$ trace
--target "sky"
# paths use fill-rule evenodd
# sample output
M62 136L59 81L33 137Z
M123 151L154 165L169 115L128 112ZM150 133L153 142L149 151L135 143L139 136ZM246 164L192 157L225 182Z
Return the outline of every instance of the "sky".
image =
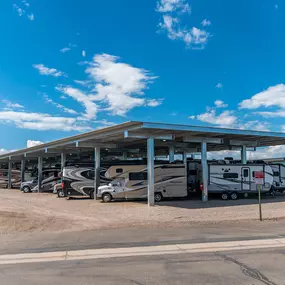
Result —
M22 148L131 120L174 123L267 131L285 132L285 76L284 69L285 55L284 18L285 2L280 0L241 0L237 1L219 0L112 0L106 1L80 0L1 0L0 5L1 44L0 49L0 130L1 134L0 153ZM263 150L257 155L285 156L285 146Z

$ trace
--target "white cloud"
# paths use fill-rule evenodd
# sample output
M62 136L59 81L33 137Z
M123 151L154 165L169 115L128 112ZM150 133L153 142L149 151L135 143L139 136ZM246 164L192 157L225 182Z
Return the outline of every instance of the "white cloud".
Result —
M43 144L43 142L41 141L27 140L27 148L28 148L36 146Z
M184 0L159 0L161 1L157 1L157 11L162 13L178 11L183 13L188 12L188 13L191 12L191 8L188 3Z
M95 86L92 90L97 94L90 97L95 101L99 101L108 105L105 110L111 111L112 114L117 115L124 116L127 112L135 107L146 105L146 99L140 97L144 94L143 92L155 78L156 77L151 76L149 72L143 69L137 68L125 63L120 62L118 57L106 54L100 54L95 56L86 71L89 76L93 81Z
M17 103L12 103L11 101L7 100L4 99L4 100L1 101L6 105L6 108L9 108L14 109L12 108L22 109L25 107Z
M250 160L254 160L270 158L280 158L285 157L285 146L283 145L276 145L278 146L274 146L259 148L257 148L256 151L247 151L247 159ZM222 151L212 152L208 152L208 159L223 159L226 157L231 157L235 159L240 160L241 158L241 152L237 150L237 151L224 150Z
M277 84L279 85L272 86L265 90L253 96L249 99L244 100L238 105L242 109L256 109L262 107L267 107L276 106L285 109L285 85L283 84Z
M34 19L35 18L33 13L29 14L27 16L29 20L33 21Z
M58 108L63 110L63 112L64 112L75 115L78 114L75 110L68 108L60 104L55 102L50 98L49 99L48 95L44 94L44 96L45 102L49 103L57 107Z
M279 110L277 111L268 111L256 112L256 114L258 114L266 118L281 117L285 117L285 110Z
M229 104L225 104L224 101L220 100L216 100L214 103L217 108L226 108L228 105Z
M74 80L75 83L80 85L90 87L91 85L91 81L89 80Z
M14 9L16 10L19 16L21 16L25 14L25 10L21 8L16 4L13 4Z
M149 99L148 101L147 99L146 105L150 107L156 107L162 104L163 100L164 99L157 99L159 100L155 99Z
M98 112L98 108L97 104L92 101L93 97L92 95L87 95L78 89L70 87L70 86L63 87L58 86L56 89L61 92L62 92L66 95L70 96L71 97L75 100L77 101L85 107L85 109L86 113L81 115L84 116L79 118L80 119L85 119L83 120L96 118L97 112Z
M22 1L22 2L26 7L30 7L30 3L29 3L25 0Z
M86 57L86 51L84 50L82 50L82 56L85 57Z
M76 118L51 116L53 115L41 113L33 113L10 111L2 111L0 114L0 123L8 123L13 124L18 128L38 130L42 131L45 130L68 131L84 131L92 129L85 125L79 124Z
M217 83L216 88L220 89L224 87L223 86L222 83Z
M41 75L45 75L49 76L48 75L56 77L64 76L67 77L67 75L63 72L56 70L58 69L53 68L49 68L45 66L42 64L34 64L33 67L38 70Z
M219 115L217 115L215 110L211 110L207 112L196 116L197 119L203 122L204 122L221 126L226 127L233 127L233 125L235 125L237 121L237 117L235 115L234 116L232 111L228 111L228 110L223 112Z
M189 5L186 1L182 0L161 0L157 2L157 7L156 11L162 13L162 17L160 22L158 26L162 31L166 31L168 38L172 40L181 40L185 43L187 47L191 47L193 49L203 49L207 43L210 35L207 31L194 27L190 28L186 26L181 23L182 20L181 15L184 13L190 13L191 9Z
M60 52L65 53L71 50L71 48L69 47L64 47L66 48L62 48L60 51Z
M201 22L202 26L207 27L205 26L210 26L211 24L210 20L206 19L205 19Z
M193 120L196 119L196 116L192 115L193 116L189 116L188 118Z

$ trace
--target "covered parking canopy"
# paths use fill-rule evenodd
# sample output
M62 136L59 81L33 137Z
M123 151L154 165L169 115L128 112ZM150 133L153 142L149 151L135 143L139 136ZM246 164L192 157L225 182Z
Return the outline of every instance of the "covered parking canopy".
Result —
M196 126L146 122L128 122L113 126L54 141L37 146L16 151L6 154L0 156L0 162L8 162L8 175L9 187L11 187L11 170L13 161L21 161L22 178L25 167L25 159L34 157L38 158L39 177L38 181L40 190L42 162L44 156L50 156L61 155L61 165L63 166L65 162L66 153L75 153L82 149L87 149L94 150L95 177L94 182L95 190L99 186L100 180L99 173L100 169L101 153L112 150L122 151L124 153L134 151L138 151L143 157L147 156L148 160L148 199L149 205L154 205L154 156L168 153L170 162L174 161L174 156L175 152L184 154L185 160L187 153L201 152L201 157L204 189L203 192L203 200L207 202L208 196L207 186L208 182L207 151L215 151L233 149L240 149L242 162L246 164L246 148L252 148L279 145L285 144L285 133L269 132Z

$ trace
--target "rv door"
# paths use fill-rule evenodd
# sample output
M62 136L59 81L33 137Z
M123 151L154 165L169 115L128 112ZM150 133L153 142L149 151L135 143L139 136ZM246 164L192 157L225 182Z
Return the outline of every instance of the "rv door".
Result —
M251 185L250 172L250 168L248 167L242 167L241 170L241 187L242 185L241 189L244 191L248 191L251 190Z

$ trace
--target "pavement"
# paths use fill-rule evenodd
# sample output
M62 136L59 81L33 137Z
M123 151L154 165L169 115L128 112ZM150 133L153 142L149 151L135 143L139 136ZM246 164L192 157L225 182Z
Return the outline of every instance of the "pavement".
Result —
M148 285L167 284L244 284L248 285L257 284L280 285L285 284L284 272L285 256L285 221L267 221L247 223L229 223L161 228L132 228L60 233L23 233L4 235L0 236L0 285L8 285L60 284L64 285L115 284L144 284Z

